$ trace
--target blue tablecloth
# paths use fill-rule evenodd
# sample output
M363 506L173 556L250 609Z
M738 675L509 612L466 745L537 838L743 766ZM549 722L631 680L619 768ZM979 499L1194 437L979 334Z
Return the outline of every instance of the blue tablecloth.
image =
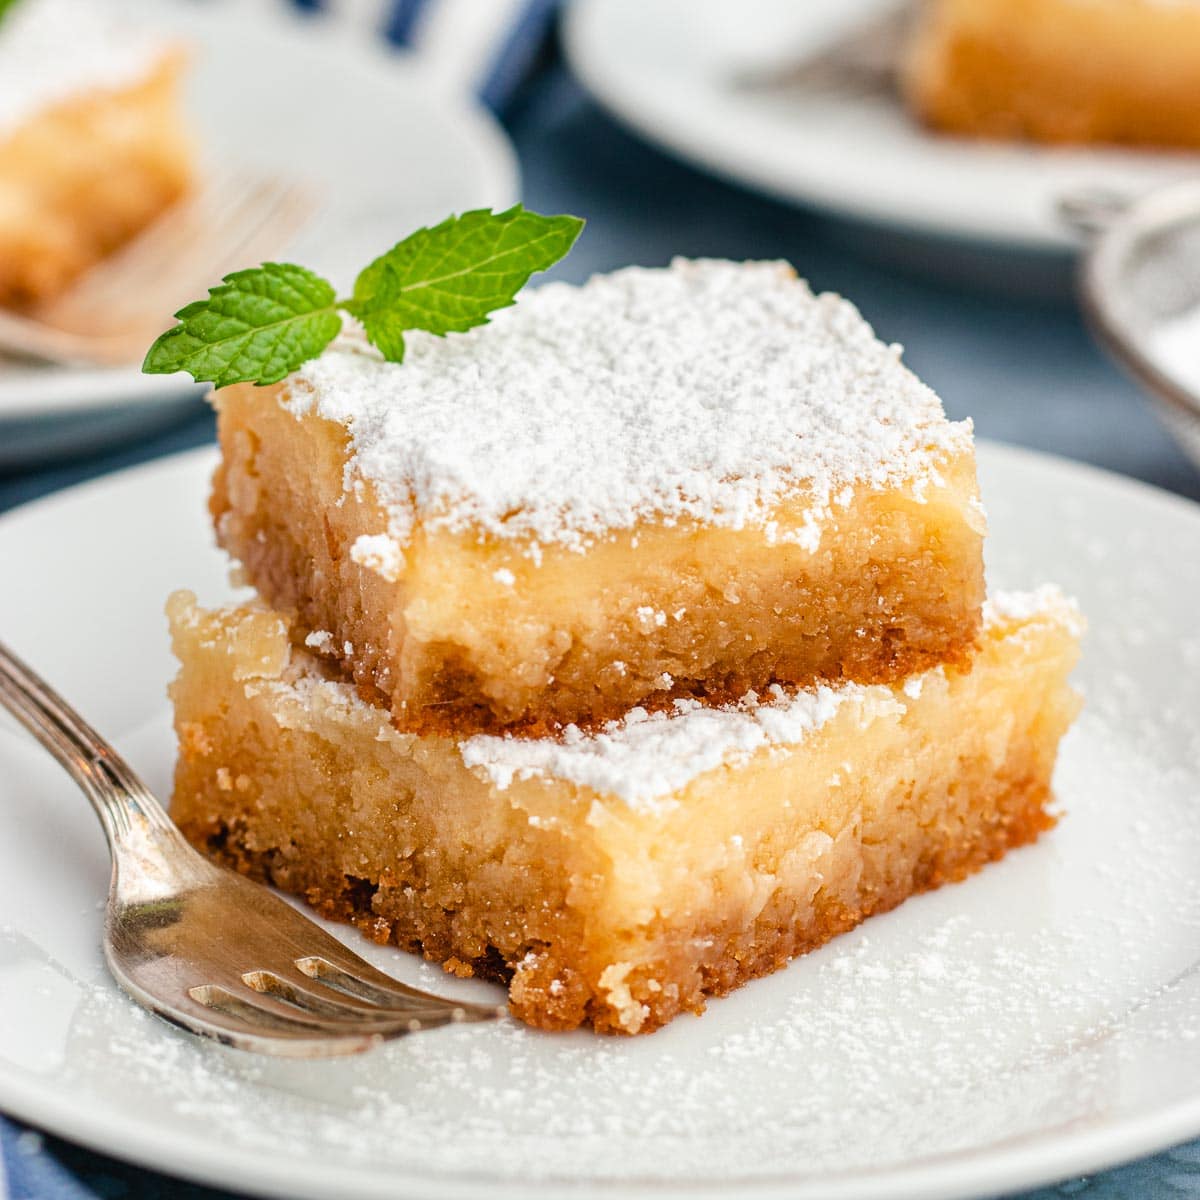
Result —
M797 211L698 174L662 155L624 132L587 99L562 65L554 64L535 77L506 118L523 167L526 203L541 211L570 211L588 217L589 225L578 247L556 273L573 281L623 264L664 264L673 254L788 258L820 288L838 290L855 300L883 337L905 344L910 365L940 392L952 417L974 416L979 435L1039 448L1108 467L1200 500L1200 476L1185 460L1136 393L1093 346L1070 299L1070 267L1065 261L1014 263L1007 258L944 245L936 248ZM12 1196L23 1200L194 1198L218 1196L28 1132L1 1140ZM194 416L173 431L100 458L0 479L0 510L94 475L212 440L212 416L199 405ZM1199 1142L1131 1166L1036 1193L1038 1200L1081 1195L1090 1200L1161 1196L1200 1197Z

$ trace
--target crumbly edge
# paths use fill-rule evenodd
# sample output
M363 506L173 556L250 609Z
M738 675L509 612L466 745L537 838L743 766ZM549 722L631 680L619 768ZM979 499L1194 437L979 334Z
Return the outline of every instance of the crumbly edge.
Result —
M658 1029L683 1012L702 1014L709 998L724 996L748 981L770 974L870 917L891 910L911 896L964 879L1014 848L1031 843L1057 822L1047 809L1053 795L1044 777L1021 778L977 798L977 827L963 843L939 843L931 836L914 873L888 889L844 897L829 894L808 919L800 920L802 899L778 890L752 925L723 921L719 913L700 914L692 929L671 931L678 957L638 965L628 973L590 978L578 969L586 948L567 944L531 946L517 962L508 961L491 946L482 954L472 954L447 935L453 914L445 913L443 921L421 922L377 902L379 887L376 881L325 875L316 864L283 867L276 851L250 849L244 826L217 818L182 823L183 832L198 849L226 866L300 896L325 918L351 923L374 941L418 953L456 975L489 979L508 987L511 1014L531 1027L559 1032L585 1026L606 1034L648 1033Z
M939 666L966 669L978 645L978 628L950 637L936 649L866 639L858 646L849 645L837 668L807 673L797 681L794 672L738 670L716 678L688 679L673 677L672 687L624 699L559 686L544 699L546 707L513 720L502 719L480 696L473 674L448 669L439 674L439 689L422 703L392 713L397 728L422 736L462 737L466 734L508 734L524 738L559 737L567 724L590 733L624 717L634 705L654 714L672 712L679 701L697 701L711 708L737 704L750 692L766 692L777 685L790 689L852 682L865 685L891 684ZM387 707L389 700L383 691L368 681L356 684L360 695L366 702Z

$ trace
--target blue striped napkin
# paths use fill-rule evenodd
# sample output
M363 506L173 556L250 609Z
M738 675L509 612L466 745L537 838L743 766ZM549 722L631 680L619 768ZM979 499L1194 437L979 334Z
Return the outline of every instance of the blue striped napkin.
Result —
M395 0L383 6L379 31L393 44L410 48L424 59L446 66L453 80L462 90L475 95L498 115L506 109L533 68L552 28L561 0Z
M475 95L494 112L500 115L513 99L537 61L552 27L559 0L382 0L377 4L292 0L298 8L328 9L344 19L369 20L389 42L430 60L431 68L444 76L447 85ZM112 1195L130 1195L124 1186L114 1193L101 1161L96 1159L94 1175L78 1174L49 1150L40 1134L0 1117L0 1200L105 1200Z

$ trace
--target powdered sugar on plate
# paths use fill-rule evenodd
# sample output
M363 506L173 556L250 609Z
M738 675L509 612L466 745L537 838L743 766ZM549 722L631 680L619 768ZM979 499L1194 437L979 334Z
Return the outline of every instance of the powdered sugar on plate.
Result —
M579 287L555 283L525 292L515 306L494 315L490 324L443 338L413 333L403 364L387 364L364 342L348 336L289 379L284 402L297 414L312 412L348 427L351 448L346 485L368 480L388 510L391 536L403 543L417 518L433 527L582 548L592 539L649 518L670 523L688 518L734 528L758 525L769 535L816 548L822 519L852 498L854 486L929 485L948 456L970 449L970 424L947 422L937 396L902 365L899 347L882 344L852 304L835 295L816 295L783 264L677 260L665 269L627 268ZM807 514L793 529L780 529L772 520L772 505L807 492Z
M1006 589L1054 577L1081 600L1091 625L1079 675L1090 703L1065 739L1055 784L1064 816L1055 830L966 881L911 900L811 954L652 1035L630 1039L536 1032L509 1022L424 1033L353 1060L280 1063L198 1042L140 1011L107 976L99 946L110 863L97 826L68 779L27 737L0 728L0 795L12 835L0 844L0 1101L6 1111L69 1138L235 1190L318 1200L448 1196L493 1200L742 1195L830 1200L1007 1194L1038 1182L1069 1178L1200 1132L1200 640L1194 614L1200 587L1200 522L1193 506L1123 481L1013 449L983 447L980 462L993 525L988 575ZM194 501L214 466L207 453L104 484L54 508L5 518L0 557L14 562L51 543L74 565L142 579L153 599L191 579L217 595L224 572ZM167 795L177 752L162 691L170 669L153 607L105 623L107 655L79 655L63 644L63 619L96 625L94 596L66 610L51 574L0 598L33 659L108 730L154 789ZM417 986L468 999L500 999L500 989L458 978L342 926L335 931L381 968ZM129 705L120 687L131 678L147 709ZM1114 1197L1114 1188L1093 1178L1084 1194ZM1125 1195L1158 1195L1143 1179ZM154 724L133 731L143 710ZM96 534L126 528L123 540Z
M92 90L109 90L130 85L144 77L163 54L164 42L141 29L132 28L115 17L104 0L18 0L0 21L0 140L28 118L45 108Z
M1162 850L1170 832L1194 848L1200 832L1186 782L1152 767L1095 718L1085 716L1065 749L1061 787L1073 799L1069 819L1052 835L962 885L920 897L711 1007L700 1022L686 1016L647 1039L603 1039L587 1033L548 1035L509 1022L411 1038L347 1062L288 1063L224 1051L167 1029L102 980L80 983L56 1077L89 1100L114 1090L159 1126L192 1133L202 1147L219 1145L241 1165L260 1155L304 1164L291 1195L375 1196L374 1180L391 1174L390 1195L429 1195L435 1182L458 1195L558 1195L568 1185L652 1190L655 1180L696 1196L786 1178L799 1195L859 1195L872 1172L1071 1128L1107 1112L1119 1081L1162 1059L1180 1079L1200 1065L1200 1021L1194 963L1194 933L1200 926L1200 892L1187 853ZM401 953L354 938L355 949L415 985L468 998L495 995ZM1136 812L1124 797L1148 787L1156 801ZM63 990L66 984L30 969L31 981Z
M1051 617L1063 623L1074 636L1082 636L1086 624L1078 605L1055 584L1043 584L1031 591L999 591L988 597L984 604L983 617L985 626L1000 623L1028 621L1039 616Z

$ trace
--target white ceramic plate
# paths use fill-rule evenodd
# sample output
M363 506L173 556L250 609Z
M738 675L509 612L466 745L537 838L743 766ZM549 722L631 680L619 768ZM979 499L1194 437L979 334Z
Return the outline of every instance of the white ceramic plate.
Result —
M184 5L177 0L120 0L132 20L178 35L191 50L186 103L206 162L269 172L309 181L319 209L310 224L282 252L347 286L358 269L417 226L472 207L509 205L519 196L518 174L511 146L495 121L466 97L453 97L432 85L418 63L319 18L304 19L282 5L252 7L229 0ZM203 393L186 376L145 377L136 368L86 369L26 365L0 360L0 469L68 445L71 450L132 434L155 417L152 410L185 405Z
M119 1157L237 1189L289 1197L399 1197L690 1196L724 1193L798 1197L952 1197L989 1195L1100 1167L1200 1133L1200 637L1200 508L1111 475L994 445L981 449L983 485L993 523L991 581L1016 587L1056 578L1079 597L1092 623L1080 676L1089 708L1065 743L1057 784L1065 817L1053 833L965 883L914 900L775 974L645 1039L537 1034L511 1023L417 1036L359 1060L295 1064L256 1059L190 1039L134 1008L106 977L98 946L109 863L95 819L64 777L10 724L0 727L0 1108ZM172 672L161 609L166 593L182 585L211 601L227 595L224 560L212 549L202 509L212 452L203 450L66 492L0 519L0 632L124 746L155 788L168 789L173 750L163 689ZM438 990L496 994L484 984L459 983L395 950L359 945L384 968Z
M574 68L599 100L643 135L706 169L783 198L894 227L1031 250L1053 250L1071 246L1075 240L1056 215L1057 198L1085 187L1136 193L1157 183L1197 173L1200 157L994 144L932 135L912 123L897 97L808 95L794 89L748 90L733 83L745 71L797 61L842 29L893 0L621 0L576 0L568 12L566 44Z

